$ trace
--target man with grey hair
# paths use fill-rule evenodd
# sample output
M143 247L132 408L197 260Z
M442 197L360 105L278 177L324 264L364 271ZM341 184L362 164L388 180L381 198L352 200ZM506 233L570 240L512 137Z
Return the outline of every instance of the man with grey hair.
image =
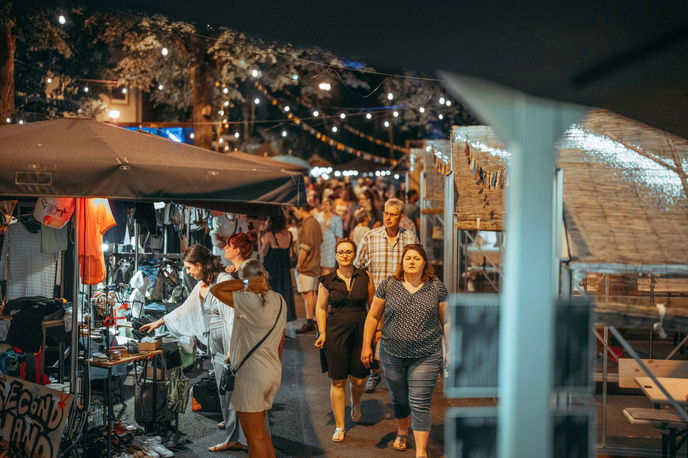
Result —
M383 226L371 230L364 236L358 249L357 257L354 263L357 268L367 268L373 279L376 288L384 278L394 275L400 263L404 247L409 244L418 244L419 240L414 232L400 227L400 223L404 208L404 204L400 199L392 198L385 201L383 219ZM373 392L381 379L377 362L371 365L371 373L366 384L366 392ZM376 343L380 340L382 322L380 322L374 339Z

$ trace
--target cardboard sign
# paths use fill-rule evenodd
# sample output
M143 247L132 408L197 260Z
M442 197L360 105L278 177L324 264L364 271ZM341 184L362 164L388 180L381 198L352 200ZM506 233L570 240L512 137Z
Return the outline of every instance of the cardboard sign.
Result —
M70 394L47 388L43 386L20 379L0 374L0 439L10 450L14 456L24 456L48 458L57 456L64 429L72 406L72 398Z

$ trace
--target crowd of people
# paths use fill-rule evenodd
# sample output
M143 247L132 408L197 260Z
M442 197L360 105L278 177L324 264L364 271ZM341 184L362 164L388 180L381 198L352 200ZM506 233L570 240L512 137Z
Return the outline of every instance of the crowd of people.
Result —
M416 234L418 223L417 191L408 192L404 203L393 190L383 190L369 179L356 182L322 181L311 184L306 205L267 219L257 231L236 232L224 240L224 261L205 247L196 245L186 249L183 258L186 273L199 281L184 304L157 321L143 326L142 331L152 331L164 324L172 334L193 336L208 345L220 392L228 366L237 371L234 389L221 396L224 421L217 426L226 430L226 440L208 449L213 452L248 448L250 456L267 457L275 456L266 413L271 407L281 381L281 355L287 321L296 320L294 289L303 296L306 321L296 332L302 334L316 333L314 345L320 349L323 369L330 379L330 398L336 427L331 440L343 443L346 435L345 425L346 387L350 384L351 421L360 423L362 393L374 391L385 373L397 429L392 448L405 451L410 427L414 434L416 456L426 456L430 427L430 402L442 363L441 349L447 289L436 276Z

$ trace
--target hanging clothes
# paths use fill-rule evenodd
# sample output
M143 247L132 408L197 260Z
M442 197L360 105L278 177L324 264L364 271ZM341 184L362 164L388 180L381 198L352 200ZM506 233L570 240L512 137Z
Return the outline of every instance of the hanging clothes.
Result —
M53 297L56 284L58 280L57 275L60 259L59 252L45 253L41 252L41 234L40 229L37 233L30 232L23 223L11 224L8 228L0 257L0 279L7 281L6 290L6 296L8 300L29 296L38 296Z
M106 272L104 257L102 250L103 236L116 222L111 212L107 199L101 198L79 198L77 203L78 233L78 254L82 284L97 284L105 280Z

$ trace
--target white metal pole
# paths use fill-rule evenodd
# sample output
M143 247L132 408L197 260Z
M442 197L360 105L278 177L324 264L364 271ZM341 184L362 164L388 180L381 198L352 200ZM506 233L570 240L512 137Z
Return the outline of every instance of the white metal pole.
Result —
M554 215L554 144L564 129L585 111L581 108L533 98L522 93L483 81L442 72L442 78L449 89L471 107L479 117L487 121L505 141L512 154L508 173L509 181L506 196L506 238L504 262L504 279L501 296L500 335L498 452L500 457L541 458L551 457L551 401L555 286Z

